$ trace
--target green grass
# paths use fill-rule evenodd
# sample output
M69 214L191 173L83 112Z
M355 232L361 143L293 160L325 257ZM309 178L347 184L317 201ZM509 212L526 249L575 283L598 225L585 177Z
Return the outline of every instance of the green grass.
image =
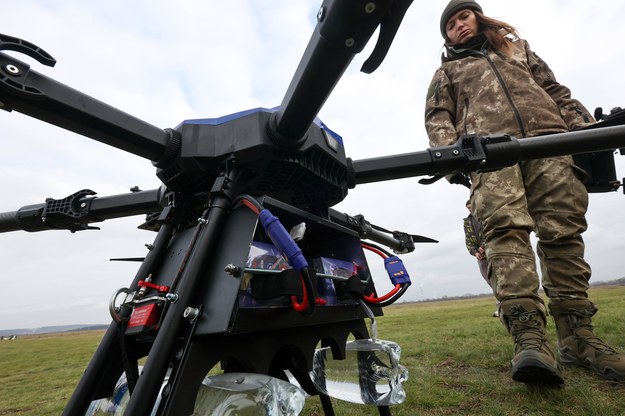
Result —
M385 308L385 316L378 319L379 338L397 341L402 347L401 363L409 369L410 375L405 385L408 399L402 404L391 408L393 416L426 415L510 415L514 416L565 415L625 415L625 384L600 380L590 373L580 369L564 369L565 387L561 389L531 389L510 379L509 363L512 353L512 341L497 318L493 318L494 298L480 298L400 305ZM101 332L79 333L25 338L0 343L0 415L59 415L102 336ZM591 298L600 309L594 320L596 333L618 350L625 351L625 286L591 288ZM332 399L337 415L378 415L377 409L338 401ZM318 397L310 397L301 415L324 415ZM551 341L555 343L554 325L550 320L548 327Z
M103 335L103 331L92 331L53 335L47 335L17 338L17 340L0 342L0 415L56 415L60 414Z

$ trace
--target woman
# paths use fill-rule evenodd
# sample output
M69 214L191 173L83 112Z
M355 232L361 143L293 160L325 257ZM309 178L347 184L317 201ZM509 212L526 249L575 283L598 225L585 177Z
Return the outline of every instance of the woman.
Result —
M590 318L597 310L587 294L591 269L584 259L584 243L580 235L587 227L585 216L588 203L587 191L576 175L576 169L570 156L522 162L495 172L472 173L471 197L474 213L483 226L489 279L495 295L500 302L500 318L514 339L515 354L512 360L512 378L519 382L558 385L563 383L557 359L546 338L546 309L538 292L540 283L529 235L533 230L538 238L537 252L540 262L544 289L556 324L561 364L584 366L609 379L625 380L625 355L618 353L594 335ZM547 64L538 57L511 25L485 16L480 5L474 1L452 0L441 15L440 27L445 43L446 52L429 88L426 102L425 123L431 146L439 146L452 144L462 135L475 133L483 136L504 133L520 138L565 132L593 123L593 118L580 102L571 98L570 90L557 82Z

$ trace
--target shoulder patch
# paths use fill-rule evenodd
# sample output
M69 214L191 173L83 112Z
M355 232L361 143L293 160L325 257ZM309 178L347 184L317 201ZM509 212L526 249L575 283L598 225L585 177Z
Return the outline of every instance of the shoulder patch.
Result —
M427 91L426 101L427 100L428 100L437 93L437 92L439 88L439 82L438 80L434 80L430 85Z

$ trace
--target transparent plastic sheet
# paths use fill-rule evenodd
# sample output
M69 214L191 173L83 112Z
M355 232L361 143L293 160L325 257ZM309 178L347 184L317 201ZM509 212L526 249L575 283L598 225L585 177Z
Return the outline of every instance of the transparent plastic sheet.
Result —
M267 375L243 373L229 373L216 376L206 377L198 393L195 410L197 415L250 415L285 416L298 415L304 406L305 398L304 392L298 387L292 384Z
M402 384L408 379L408 370L399 363L401 352L400 346L395 342L376 339L360 339L346 343L345 360L334 360L330 347L317 349L313 358L313 368L310 374L311 379L320 392L334 398L355 403L382 406L400 404L405 400L406 394Z
M272 416L296 416L301 412L305 401L305 394L301 388L285 381L267 375L248 373L227 373L219 375L207 376L199 389L193 415L198 416L219 416L224 415L255 416L259 415ZM122 416L130 397L128 393L128 389L125 375L121 376L111 397L93 401L85 416ZM160 395L153 408L157 409L160 403ZM155 409L151 415L157 414Z

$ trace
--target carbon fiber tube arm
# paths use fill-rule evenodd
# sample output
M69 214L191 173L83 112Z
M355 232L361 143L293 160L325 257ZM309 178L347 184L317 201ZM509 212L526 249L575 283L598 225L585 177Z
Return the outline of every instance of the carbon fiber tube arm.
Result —
M155 162L159 162L168 155L168 149L175 138L172 131L156 127L41 74L31 69L29 65L13 57L0 52L0 109L7 111L16 111L85 136Z
M625 125L620 125L519 139L506 135L485 137L475 135L463 136L454 145L431 148L423 151L351 161L351 165L353 186L360 184L427 175L435 175L442 176L459 172L490 171L513 165L519 161L566 155L617 149L625 146Z
M104 197L95 197L95 192L85 189L61 199L48 198L44 203L25 206L16 211L0 213L0 233L22 230L32 232L60 229L72 232L89 229L98 229L89 225L90 224L110 219L143 214L147 214L163 210L163 189L158 189Z

